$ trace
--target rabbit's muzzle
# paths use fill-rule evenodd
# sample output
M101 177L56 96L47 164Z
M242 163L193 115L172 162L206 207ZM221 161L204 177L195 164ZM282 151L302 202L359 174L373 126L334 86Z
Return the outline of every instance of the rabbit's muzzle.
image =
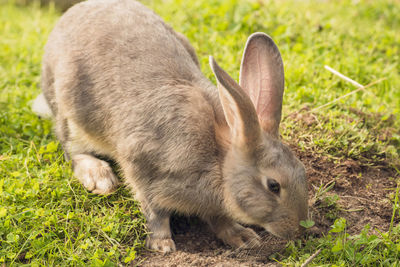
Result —
M306 211L299 213L301 214L296 214L292 212L287 211L283 211L281 214L277 214L273 217L272 221L264 225L264 228L269 232L278 237L289 240L295 239L303 234L305 229L300 224L300 220L307 220L308 209L304 210Z

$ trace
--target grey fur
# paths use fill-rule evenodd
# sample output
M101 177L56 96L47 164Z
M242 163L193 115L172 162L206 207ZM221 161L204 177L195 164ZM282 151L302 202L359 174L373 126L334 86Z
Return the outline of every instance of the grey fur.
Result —
M106 165L92 156L101 155L106 156L116 161L122 169L125 181L134 192L148 221L150 234L146 243L151 248L167 252L175 250L169 227L169 217L172 211L199 216L208 222L219 238L233 246L241 246L249 241L257 241L258 237L251 229L241 226L237 222L259 225L281 237L292 237L299 229L299 221L307 217L307 189L304 168L285 145L260 127L255 112L249 115L253 122L250 130L246 121L237 120L241 128L229 129L217 88L201 73L194 49L183 35L175 32L151 11L139 3L129 0L95 0L80 3L68 10L61 18L50 35L45 48L42 72L42 89L55 120L56 133L66 152L73 161L75 173L86 187L99 193L110 193L116 184ZM250 101L237 84L239 98L235 101L225 87L219 87L231 107L243 106L238 111L255 110ZM265 185L265 180L268 175L281 183L280 195L273 194ZM110 182L103 187L93 189L97 178L106 179L108 174ZM247 141L236 139L229 132L241 132ZM107 171L97 171L96 166L103 166Z

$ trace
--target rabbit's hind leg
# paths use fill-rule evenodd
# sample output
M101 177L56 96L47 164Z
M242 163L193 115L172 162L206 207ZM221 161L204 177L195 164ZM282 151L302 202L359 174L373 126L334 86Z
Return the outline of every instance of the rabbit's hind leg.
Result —
M71 157L72 158L73 170L74 174L81 183L90 191L97 194L103 194L103 195L111 193L114 191L118 184L118 180L108 163L93 156L88 154L78 154Z
M109 163L94 156L95 155L109 155L108 150L105 146L95 141L74 123L70 120L66 119L57 118L56 125L56 129L57 135L65 150L67 158L71 159L74 175L88 190L94 193L103 195L111 193L115 190L119 182Z

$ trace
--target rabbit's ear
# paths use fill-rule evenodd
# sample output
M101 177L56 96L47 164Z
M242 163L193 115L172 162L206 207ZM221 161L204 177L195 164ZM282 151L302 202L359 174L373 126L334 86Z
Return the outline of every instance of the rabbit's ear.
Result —
M245 47L240 70L239 84L249 96L255 107L262 128L267 132L279 138L279 125L281 118L282 102L284 87L284 72L282 59L279 50L276 45L270 37L263 33L253 33L248 39Z
M219 95L227 122L231 130L232 136L232 143L246 150L251 150L257 145L260 139L261 130L256 111L250 99L240 86L218 65L211 55L208 61L210 61L210 65L218 83L218 87Z

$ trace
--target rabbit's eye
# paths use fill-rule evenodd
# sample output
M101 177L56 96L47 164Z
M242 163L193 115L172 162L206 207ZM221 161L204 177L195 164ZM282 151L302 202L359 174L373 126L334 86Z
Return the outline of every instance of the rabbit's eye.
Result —
M278 194L280 191L280 184L274 179L269 178L267 181L267 183L269 190L273 192L274 193Z

